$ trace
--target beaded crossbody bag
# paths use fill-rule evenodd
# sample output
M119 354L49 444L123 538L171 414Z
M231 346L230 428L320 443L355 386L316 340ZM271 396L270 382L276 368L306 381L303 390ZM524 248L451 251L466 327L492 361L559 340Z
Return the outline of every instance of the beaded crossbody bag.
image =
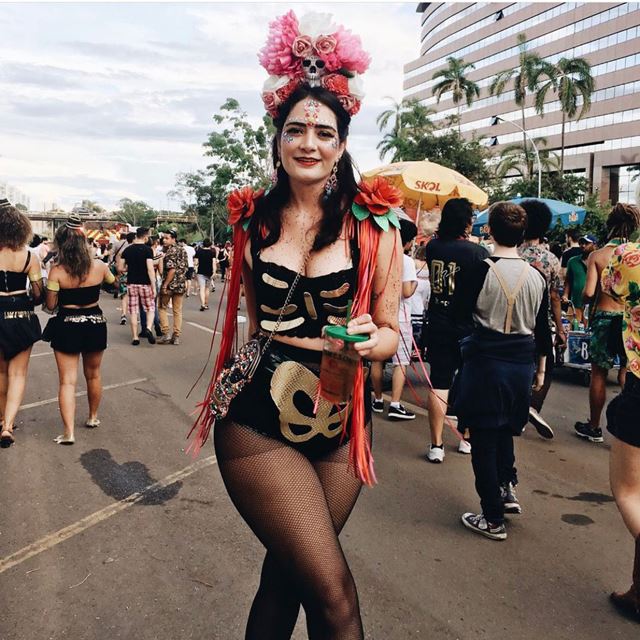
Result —
M284 312L290 301L293 293L306 266L309 255L307 254L300 270L296 275L283 304L274 328L269 334L259 333L245 344L227 361L216 379L210 401L211 413L215 420L225 419L232 401L252 379L264 354L270 345L281 324Z

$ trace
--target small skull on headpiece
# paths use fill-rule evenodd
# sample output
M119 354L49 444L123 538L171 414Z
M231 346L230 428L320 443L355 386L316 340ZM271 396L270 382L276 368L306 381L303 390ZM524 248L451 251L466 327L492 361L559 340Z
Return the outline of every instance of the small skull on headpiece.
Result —
M302 65L306 80L310 86L319 86L321 77L325 75L326 71L326 62L319 57L311 55L303 59Z

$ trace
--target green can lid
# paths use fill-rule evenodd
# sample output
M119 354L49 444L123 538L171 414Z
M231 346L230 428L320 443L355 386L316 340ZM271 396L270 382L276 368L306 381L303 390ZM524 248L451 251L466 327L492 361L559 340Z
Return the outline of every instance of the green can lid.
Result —
M346 327L338 325L328 325L324 327L324 332L328 337L354 343L367 341L371 337L367 334L348 334Z

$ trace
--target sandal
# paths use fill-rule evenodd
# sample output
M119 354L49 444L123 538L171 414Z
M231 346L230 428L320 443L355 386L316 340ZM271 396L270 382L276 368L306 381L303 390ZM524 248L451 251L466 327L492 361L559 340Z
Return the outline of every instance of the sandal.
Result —
M85 424L86 429L87 428L96 428L100 426L101 422L98 418L94 418L96 419L88 419Z
M64 435L60 435L55 438L54 441L56 444L65 445L71 445L75 444L75 439L73 438L67 439Z
M0 448L7 448L14 444L15 440L14 436L12 431L6 430L2 430L0 437Z

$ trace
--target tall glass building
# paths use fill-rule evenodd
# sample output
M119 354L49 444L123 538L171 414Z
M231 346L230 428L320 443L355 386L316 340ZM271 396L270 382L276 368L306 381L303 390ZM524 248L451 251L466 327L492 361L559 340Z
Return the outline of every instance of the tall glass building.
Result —
M529 48L551 63L563 58L584 57L591 65L595 86L591 108L580 120L566 123L564 171L584 172L594 189L599 189L603 200L635 201L633 175L626 168L640 162L640 3L528 3L420 3L417 10L421 15L421 38L420 57L405 66L404 97L417 99L438 111L436 121L458 112L450 93L444 94L438 105L432 94L433 74L447 66L446 58L452 56L474 64L476 68L467 75L480 85L481 93L470 108L462 106L461 131L470 136L473 132L490 140L498 151L507 144L522 141L522 134L509 120L521 126L521 109L514 104L513 93L508 86L500 97L489 96L489 85L497 73L518 66L518 34L525 33ZM527 100L525 115L527 133L533 138L547 138L546 149L560 152L562 115L555 95L549 91L543 117L536 114L531 95ZM496 115L508 122L496 121Z

